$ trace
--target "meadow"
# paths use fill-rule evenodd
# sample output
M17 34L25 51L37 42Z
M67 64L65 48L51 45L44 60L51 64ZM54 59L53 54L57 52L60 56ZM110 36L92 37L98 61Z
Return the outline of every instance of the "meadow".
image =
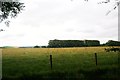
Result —
M116 52L105 52L104 48L107 48L105 47L80 47L74 48L74 47L72 48L4 48L2 54L2 76L3 76L2 80L55 80L53 79L62 80L118 80L119 78L119 68L118 64L119 64L118 58L119 58L118 54L120 53ZM53 66L51 71L50 62L50 55L52 55ZM98 65L96 65L95 60L95 54L93 53L97 53L97 57Z

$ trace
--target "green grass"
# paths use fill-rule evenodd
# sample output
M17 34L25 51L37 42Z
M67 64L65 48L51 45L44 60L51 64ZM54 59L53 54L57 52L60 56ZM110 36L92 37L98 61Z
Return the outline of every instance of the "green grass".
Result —
M104 50L105 47L81 47L79 48L9 48L3 49L3 55L2 53L3 61L3 80L51 80L55 79L62 80L102 80L115 80L119 79L118 75L118 53L112 52L106 53ZM49 56L51 54L53 58L53 68L51 71L50 67ZM97 53L98 59L98 64L96 67L95 62L95 60L94 53Z

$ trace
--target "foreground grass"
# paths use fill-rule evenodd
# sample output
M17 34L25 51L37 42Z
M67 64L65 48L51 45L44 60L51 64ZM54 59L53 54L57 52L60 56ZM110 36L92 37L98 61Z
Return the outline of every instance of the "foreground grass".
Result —
M113 52L107 53L104 51L104 47L82 47L80 48L35 48L37 49L31 48L15 48L3 49L3 80L51 80L55 79L62 80L102 80L115 80L119 79L118 74L118 53ZM53 68L52 70L50 69L49 56L51 53L53 57ZM94 53L97 53L98 57L98 64L96 67L95 62Z

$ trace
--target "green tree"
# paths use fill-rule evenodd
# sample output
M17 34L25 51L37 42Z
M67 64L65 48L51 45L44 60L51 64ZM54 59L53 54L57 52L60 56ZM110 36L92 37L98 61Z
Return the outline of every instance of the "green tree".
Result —
M98 40L84 40L85 47L86 46L100 46L100 41Z
M63 47L80 47L84 46L84 42L81 40L58 40L54 39L56 40L50 40L48 44L48 47L56 48Z
M35 48L39 48L41 47L37 45L35 46L33 47Z
M106 46L120 46L120 41L118 41L108 40L110 41L106 42Z
M24 8L25 6L23 5L25 4L18 1L16 2L4 2L0 1L0 23L4 21L5 21L5 23L8 27L10 22L9 19L9 18L13 18L17 17L18 14L21 13L21 12ZM2 29L1 30L2 32Z

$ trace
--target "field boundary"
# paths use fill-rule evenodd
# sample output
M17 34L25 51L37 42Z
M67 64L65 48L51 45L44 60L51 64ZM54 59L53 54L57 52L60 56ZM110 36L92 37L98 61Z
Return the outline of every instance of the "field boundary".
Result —
M0 49L0 80L2 79L2 50L4 49Z

